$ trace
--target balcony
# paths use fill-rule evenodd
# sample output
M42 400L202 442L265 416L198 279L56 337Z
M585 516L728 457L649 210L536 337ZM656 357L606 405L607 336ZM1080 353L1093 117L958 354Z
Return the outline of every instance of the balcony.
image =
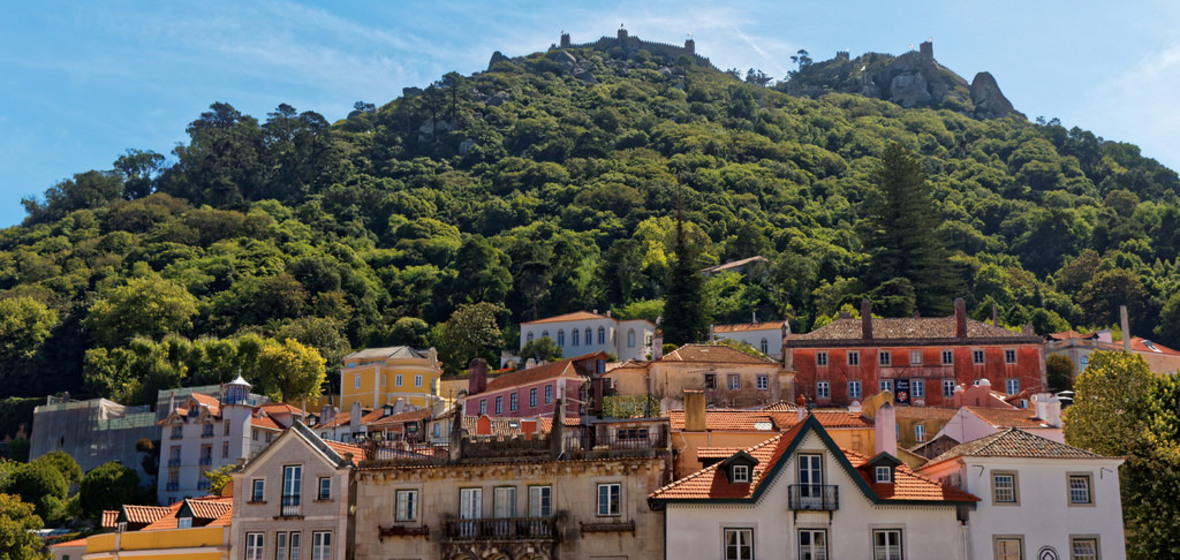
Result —
M444 519L443 538L444 542L480 542L503 541L555 541L558 533L557 517L538 517L532 518L451 519Z
M178 491L179 489L179 482L168 482L167 481L165 490L168 491Z
M181 464L181 459L179 458L170 458L168 461L168 466L171 467L179 467Z
M213 461L211 457L201 457L199 460L199 465L203 467L207 466L211 466Z
M299 495L285 495L281 497L280 516L283 517L297 517L301 516L301 501Z
M789 509L794 510L829 511L834 511L839 508L838 499L838 487L834 485L790 485L788 489L789 499Z

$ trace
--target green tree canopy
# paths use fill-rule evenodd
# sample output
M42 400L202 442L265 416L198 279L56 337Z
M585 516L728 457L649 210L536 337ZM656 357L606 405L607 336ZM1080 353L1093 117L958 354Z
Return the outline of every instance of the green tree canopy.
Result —
M45 543L33 532L43 527L42 519L34 513L34 505L21 501L19 496L0 494L0 557L10 560L47 560L53 557L45 548Z
M89 471L82 479L79 490L80 506L84 515L92 519L101 518L102 511L119 509L125 504L134 504L140 501L141 493L139 487L140 479L135 470L112 461L103 464Z
M472 358L480 357L486 359L491 363L498 363L498 353L502 344L502 335L498 320L498 316L504 309L491 303L461 304L444 325L443 338L447 358L443 363L453 369L463 369Z
M183 333L192 326L191 318L197 313L197 300L182 286L155 275L129 279L126 284L112 289L92 306L85 323L92 336L100 345L110 348L121 346L134 337L140 335L158 339L169 333Z

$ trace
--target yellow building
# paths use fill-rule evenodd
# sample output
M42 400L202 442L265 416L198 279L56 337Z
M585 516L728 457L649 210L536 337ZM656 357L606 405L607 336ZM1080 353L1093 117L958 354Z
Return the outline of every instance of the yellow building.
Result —
M435 349L420 351L404 346L397 347L371 348L352 353L344 358L345 365L340 372L341 399L340 410L350 410L353 402L359 402L363 408L375 409L385 404L395 404L398 400L422 408L430 407L438 397L438 384L442 373Z
M211 497L187 499L162 508L134 506L125 506L123 510L116 512L118 529L114 532L92 535L86 539L83 560L113 560L119 558L146 558L170 560L230 560L230 521L232 514L232 497ZM104 519L111 516L104 513Z

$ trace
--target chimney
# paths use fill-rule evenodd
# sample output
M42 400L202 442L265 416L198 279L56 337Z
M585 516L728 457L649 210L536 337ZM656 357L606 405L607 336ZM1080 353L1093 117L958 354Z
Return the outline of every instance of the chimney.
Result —
M956 298L954 301L954 308L955 312L954 316L955 322L955 336L958 338L967 338L967 318L965 301L961 298Z
M451 419L451 428L449 438L449 450L451 462L459 462L462 457L463 435L462 437L463 425L463 414L462 407L456 406Z
M1049 397L1046 408L1047 412L1046 417L1042 418L1046 424L1056 428L1062 427L1061 412L1061 405L1060 401L1056 395L1054 395Z
M889 402L884 402L874 415L875 431L875 449L877 453L885 452L895 457L897 456L897 426L896 422L895 409Z
M651 361L659 361L663 356L663 339L662 330L657 329L653 336L651 348Z
M475 395L484 392L487 386L488 365L485 359L479 358L474 358L469 364L469 384L468 395Z
M358 431L361 424L362 412L360 401L354 401L350 411L350 426L353 432Z
M953 391L953 396L952 398L953 406L957 408L961 408L964 404L964 398L965 390L963 385L956 385Z
M863 339L872 339L873 335L871 311L871 302L867 299L862 299L861 306L862 336Z
M1120 326L1122 330L1122 334L1124 351L1129 353L1131 350L1131 335L1129 327L1128 311L1126 305L1120 305Z
M565 452L564 431L565 403L562 398L555 399L555 406L550 435L551 452L554 458L558 460Z
M992 305L992 324L996 326L1000 326L998 311L998 305Z
M1048 423L1048 403L1050 395L1047 393L1039 393L1032 396L1033 403L1034 403L1036 417L1044 422Z
M325 423L331 420L335 415L332 406L329 404L325 404L321 410L321 422Z
M684 431L689 432L701 432L706 431L706 407L705 394L701 391L692 391L686 390L684 393Z

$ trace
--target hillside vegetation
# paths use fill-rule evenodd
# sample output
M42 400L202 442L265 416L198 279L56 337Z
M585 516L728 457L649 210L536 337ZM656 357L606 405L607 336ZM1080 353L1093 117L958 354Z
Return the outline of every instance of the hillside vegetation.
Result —
M470 77L449 74L433 85L378 107L364 103L338 124L282 104L261 121L218 102L188 126L189 141L169 156L131 149L108 170L84 171L26 202L27 220L0 233L0 370L5 394L27 396L63 391L143 402L159 387L226 381L240 371L265 392L290 397L315 393L322 378L350 348L392 344L442 344L444 323L461 304L497 303L506 348L515 350L514 322L582 309L653 318L659 314L678 207L702 267L759 254L768 260L742 274L720 274L706 281L707 313L717 323L786 318L801 332L867 294L896 313L945 314L951 301L919 305L905 282L869 284L865 218L877 157L895 141L917 155L963 296L976 317L990 318L995 304L1005 325L1032 323L1040 333L1114 324L1119 303L1130 305L1133 333L1180 346L1180 202L1177 175L1125 143L1105 141L1084 130L1014 118L980 120L943 108L904 108L884 101L835 92L812 100L741 82L722 71L649 55L574 49L576 78L566 53L540 53L517 59L498 58L487 71ZM442 348L444 360L452 369L471 359Z

